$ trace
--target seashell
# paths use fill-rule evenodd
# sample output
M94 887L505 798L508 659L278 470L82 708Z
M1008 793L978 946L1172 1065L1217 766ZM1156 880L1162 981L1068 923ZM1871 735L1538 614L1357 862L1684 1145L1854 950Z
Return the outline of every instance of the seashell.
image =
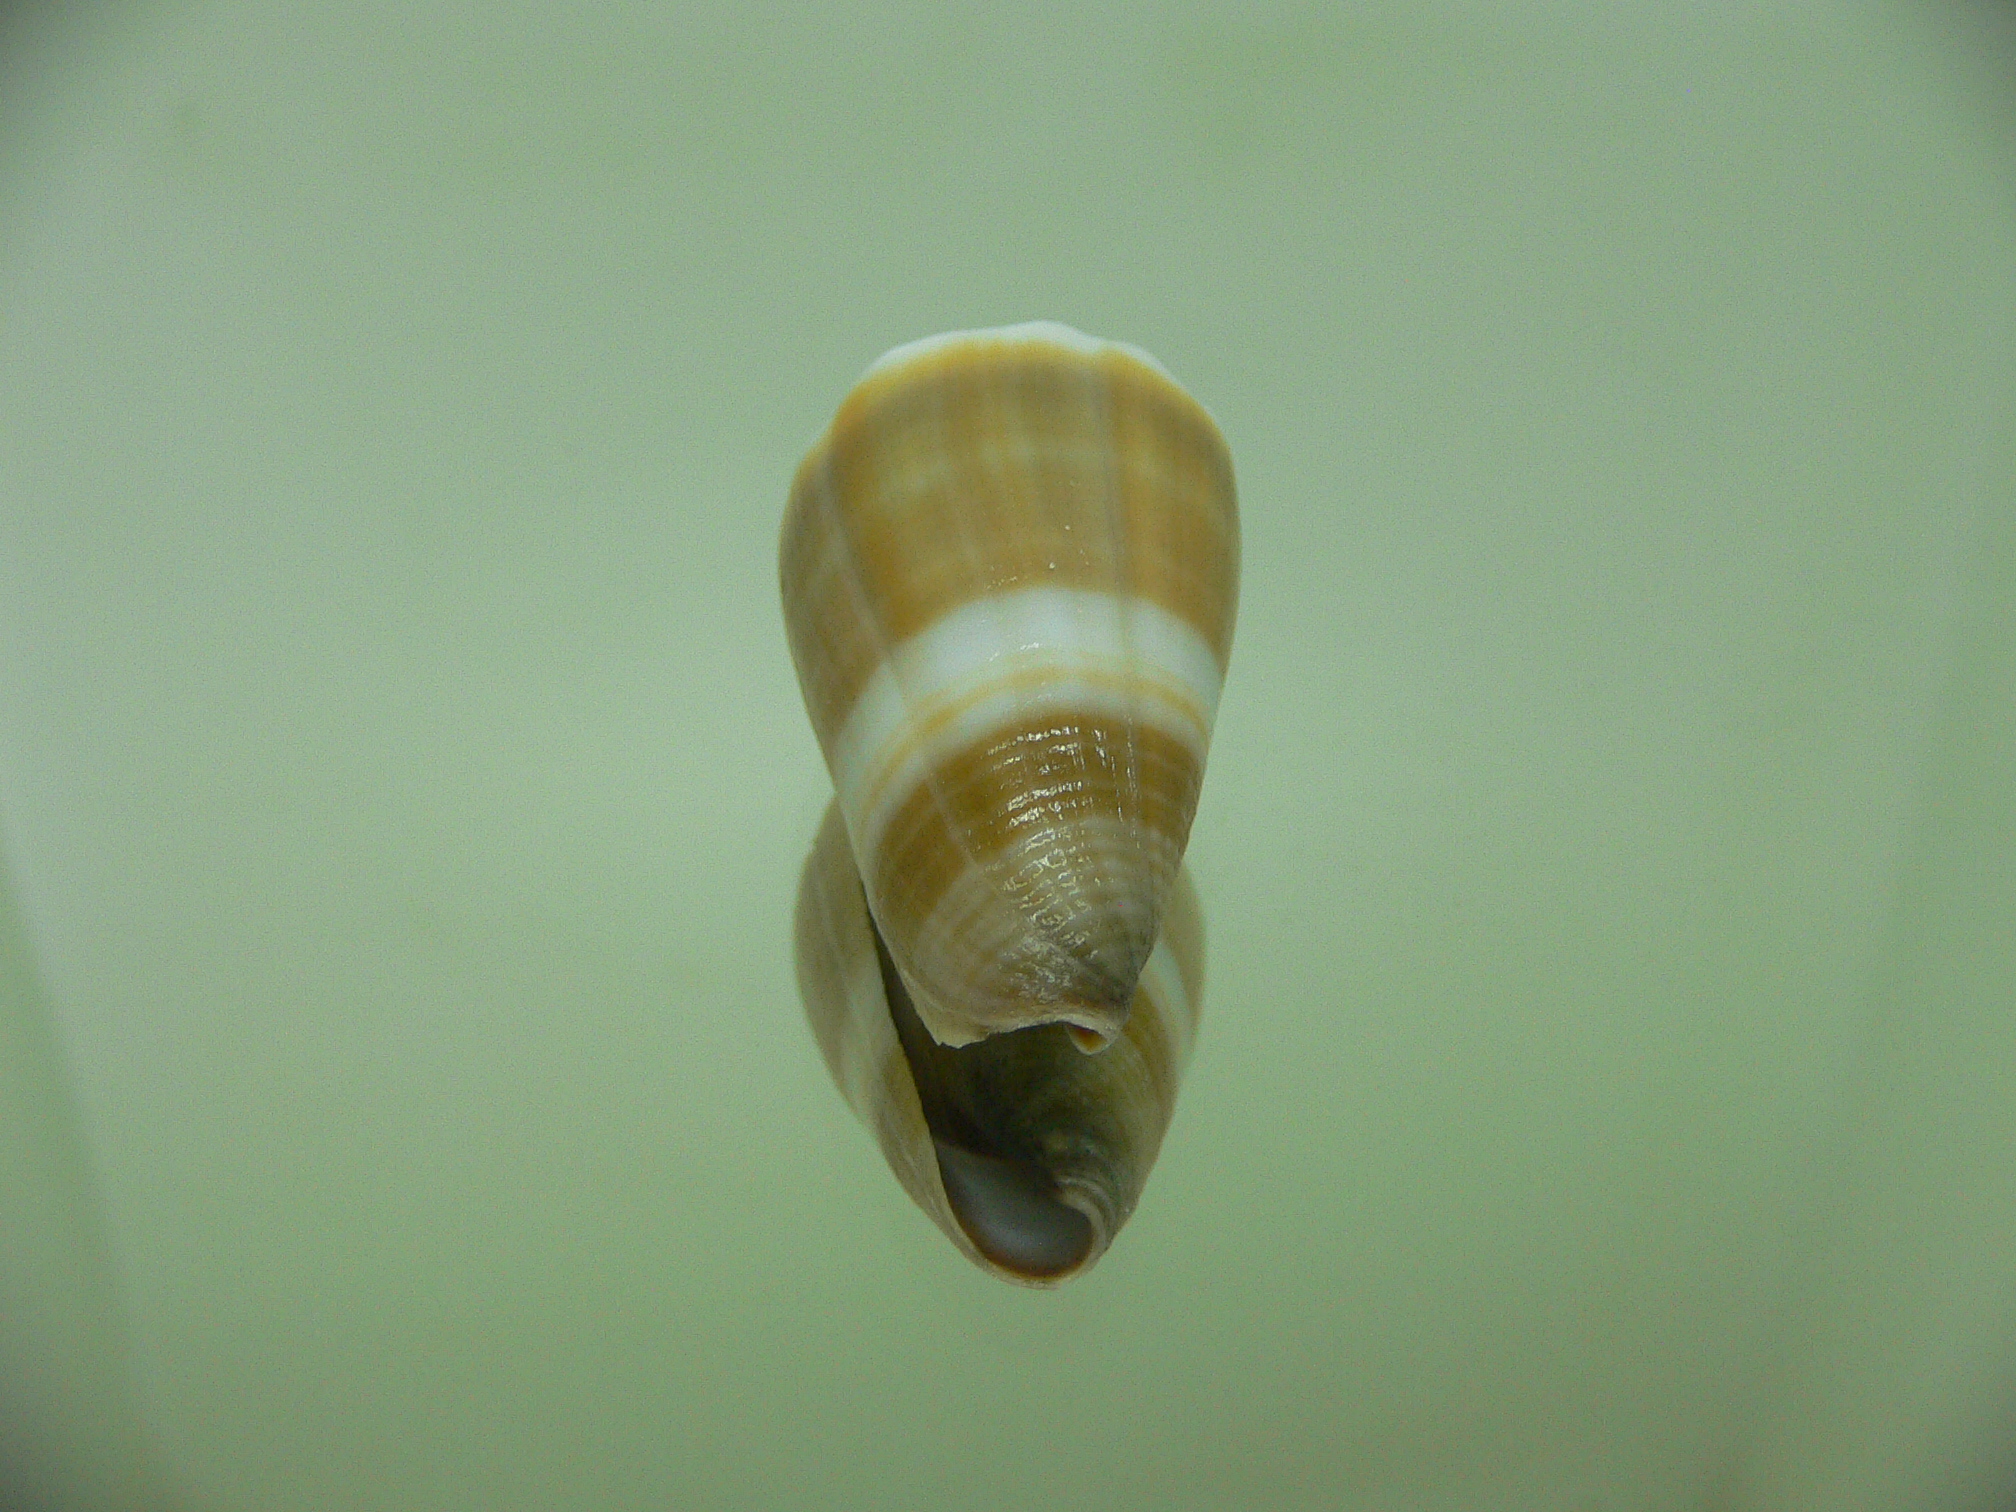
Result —
M1146 352L1042 323L936 337L897 348L870 367L797 471L782 532L781 579L788 640L874 921L919 1019L938 1042L956 1046L1007 1030L1060 1021L1091 1049L1121 1033L1170 896L1191 825L1232 633L1237 591L1238 527L1230 458L1213 421Z
M1202 919L1182 863L1236 611L1238 532L1230 459L1213 422L1148 354L1047 323L936 337L895 349L870 368L798 470L784 524L780 567L787 631L808 711L838 791L804 871L795 924L800 991L829 1069L913 1198L976 1264L1014 1281L1054 1285L1095 1263L1136 1204L1171 1114L1201 1000Z
M996 1276L1037 1287L1060 1284L1095 1264L1136 1205L1169 1122L1201 1003L1202 923L1187 871L1180 871L1164 906L1162 932L1140 977L1123 1030L1096 1055L1082 1052L1064 1024L1053 1023L1002 1033L961 1048L938 1045L925 1031L873 923L836 801L830 807L801 879L795 927L799 984L813 1031L835 1082L874 1135L902 1186L965 1255Z

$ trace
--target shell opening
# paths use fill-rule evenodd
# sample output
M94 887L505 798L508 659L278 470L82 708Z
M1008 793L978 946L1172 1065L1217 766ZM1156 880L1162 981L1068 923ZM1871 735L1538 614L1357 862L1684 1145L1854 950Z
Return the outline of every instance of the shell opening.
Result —
M1090 1256L1097 1235L1094 1226L1084 1213L1064 1200L1049 1172L1036 1162L981 1154L933 1137L941 1175L956 1218L982 1254L999 1266L1027 1279L1056 1279L1079 1269Z
M959 1226L984 1259L1021 1280L1039 1283L1059 1281L1080 1272L1101 1254L1113 1228L1096 1174L1104 1144L1089 1121L1074 1113L1069 1076L1056 1074L1088 1048L1103 1049L1107 1040L1075 1026L1052 1024L1004 1032L960 1048L938 1043L926 1029L871 917L887 1005L929 1129L945 1194Z

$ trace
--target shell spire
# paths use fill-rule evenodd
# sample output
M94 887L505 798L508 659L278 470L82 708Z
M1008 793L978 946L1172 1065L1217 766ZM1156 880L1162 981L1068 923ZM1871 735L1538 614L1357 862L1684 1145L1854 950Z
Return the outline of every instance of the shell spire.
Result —
M1081 1049L1096 1049L1121 1035L1169 906L1195 808L1237 607L1238 525L1230 456L1210 416L1145 352L1046 323L939 336L897 348L869 368L796 472L779 553L787 634L811 721L834 781L846 839L894 976L932 1040L951 1047L1037 1024L1070 1025Z

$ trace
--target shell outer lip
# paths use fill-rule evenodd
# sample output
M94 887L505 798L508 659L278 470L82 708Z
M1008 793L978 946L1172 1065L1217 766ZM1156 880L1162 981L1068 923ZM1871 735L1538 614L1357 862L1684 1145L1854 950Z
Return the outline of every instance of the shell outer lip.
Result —
M998 1034L1049 1023L1063 1024L1068 1030L1075 1045L1086 1054L1097 1054L1123 1034L1133 1000L1116 1005L1088 1004L1070 1001L1031 1004L1020 1017L984 1018L945 1009L936 1000L920 990L905 971L903 983L920 1020L936 1042L955 1049L970 1046Z

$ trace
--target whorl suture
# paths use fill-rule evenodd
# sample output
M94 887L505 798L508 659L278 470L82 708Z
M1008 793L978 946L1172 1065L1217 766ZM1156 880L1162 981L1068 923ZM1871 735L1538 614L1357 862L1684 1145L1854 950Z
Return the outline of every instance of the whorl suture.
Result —
M1201 995L1202 924L1182 863L1230 647L1237 598L1238 526L1230 458L1211 417L1146 353L1050 323L945 335L897 348L870 367L798 469L786 511L779 562L787 634L809 716L837 792L802 882L796 923L800 988L830 1069L908 1191L969 1257L996 1275L1050 1285L1092 1265L1134 1206L1172 1110Z

